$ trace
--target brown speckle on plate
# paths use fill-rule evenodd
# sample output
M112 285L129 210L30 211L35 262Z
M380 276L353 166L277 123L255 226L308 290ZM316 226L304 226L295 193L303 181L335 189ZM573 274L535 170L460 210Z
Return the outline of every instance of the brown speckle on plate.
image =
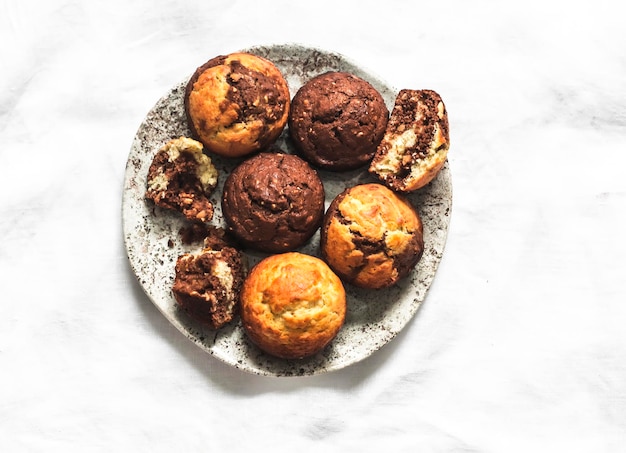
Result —
M130 264L147 296L176 328L201 348L220 360L236 368L255 374L277 376L305 376L337 370L363 360L394 338L414 316L424 299L435 274L445 246L452 202L452 187L448 162L429 185L408 196L420 214L424 228L425 252L414 271L396 286L381 290L365 290L346 285L348 308L345 324L333 342L319 354L303 360L283 360L268 356L248 341L238 319L218 331L207 331L178 309L171 291L174 274L174 264L178 256L199 245L177 240L180 230L186 226L183 219L153 208L144 199L148 168L157 150L169 139L190 134L184 114L183 96L187 80L183 80L161 98L142 122L132 143L125 175L122 205L124 237ZM338 54L296 45L277 45L244 50L270 59L283 72L293 96L306 80L327 71L343 71L352 73L370 82L382 95L388 108L392 109L397 91L369 73ZM366 171L357 170L338 174L320 171L326 192L326 208L335 196L348 186L373 181ZM215 194L221 194L224 181L237 162L210 155L220 174ZM299 251L319 256L319 232ZM285 129L275 145L284 152L295 152ZM225 226L220 207L216 202L213 225ZM248 253L248 260L252 266L263 255Z

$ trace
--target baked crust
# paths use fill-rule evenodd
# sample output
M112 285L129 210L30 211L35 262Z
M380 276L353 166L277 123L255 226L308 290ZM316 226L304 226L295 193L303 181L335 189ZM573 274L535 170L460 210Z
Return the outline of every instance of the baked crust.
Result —
M326 213L321 233L321 254L332 269L345 281L364 288L377 289L391 286L408 275L419 261L423 252L423 229L420 217L408 200L380 184L373 183L354 186L345 190L334 199Z
M215 57L198 68L187 83L185 94L185 109L192 134L212 152L227 157L241 157L263 149L277 139L287 122L290 103L290 95L287 82L277 67L267 59L247 53L233 53L228 55Z
M219 329L231 321L238 312L239 297L245 274L245 263L240 252L227 244L218 230L214 230L205 240L204 247L200 252L183 254L178 258L175 268L175 278L172 290L177 304L190 316L210 328Z
M289 118L289 133L300 155L315 166L328 170L339 171L353 169L366 165L371 160L384 133L389 113L381 94L368 82L354 75L343 72L327 72L311 79L301 87L293 98Z
M369 168L369 172L377 177L383 183L395 191L404 192L414 191L428 184L439 172L446 161L449 148L449 128L447 112L441 97L433 90L410 90L406 89L399 92L384 136L377 149Z
M252 342L269 354L286 359L298 359L310 356L319 352L332 341L344 323L346 310L346 301L345 292L341 281L323 261L316 257L296 252L289 252L282 254L269 256L258 263L250 272L244 283L241 295L241 319L246 332Z
M214 211L213 205L209 198L217 185L218 177L218 172L209 157L203 154L203 147L201 143L186 137L180 137L169 141L157 152L148 170L146 197L159 207L176 211L184 215L189 220L200 222L208 222L212 219Z
M244 161L233 170L225 182L222 197L222 210L230 232L245 246L261 251L277 253L293 250L307 242L320 226L324 213L324 186L316 171L300 158L292 154L262 152Z

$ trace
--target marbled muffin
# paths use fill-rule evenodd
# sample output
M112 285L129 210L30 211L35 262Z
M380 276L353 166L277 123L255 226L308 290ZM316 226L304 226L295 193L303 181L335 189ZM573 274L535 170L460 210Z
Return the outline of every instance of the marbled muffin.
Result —
M217 185L218 173L210 158L203 153L202 143L186 137L181 137L169 141L157 152L148 170L146 198L153 201L155 205L182 213L189 220L201 222L207 222L212 219L214 211L213 205L209 198Z
M222 197L222 211L230 232L245 246L259 251L276 253L293 250L307 242L318 229L324 214L324 187L316 171L297 155L262 152L244 161L233 170L225 182Z
M185 94L185 108L189 126L194 136L203 143L207 149L217 154L228 157L237 157L244 156L265 148L277 139L287 122L290 102L290 95L287 83L280 71L273 63L261 57L245 53L233 53L228 55L215 57L197 69L188 81Z
M218 230L213 230L214 234L207 237L202 250L196 253L188 253L180 256L175 266L175 278L172 290L177 304L191 317L208 327L214 329L219 329L231 321L238 312L239 297L246 270L245 261L239 251L232 247L217 234Z
M289 133L300 155L314 165L327 170L338 171L353 169L363 166L371 160L384 133L389 113L381 94L368 82L354 75L343 72L328 72L312 78L301 87L293 98L289 118Z
M445 163L449 147L449 128L447 112L441 97L433 90L409 90L405 89L399 92L384 136L370 165L369 172L379 178L380 181L395 191L404 192L414 191L428 184L439 172Z
M341 281L323 261L313 256L296 252L271 255L258 263L250 272L244 283L241 295L241 320L246 333L253 343L269 354L286 359L299 359L318 353L334 339L345 321L346 307L346 298L344 288Z
M321 233L321 250L322 256L333 270L345 281L364 288L375 289L389 287L408 275L420 260L423 252L423 231L420 217L408 200L380 184L371 183L354 186L343 191L333 200L326 213Z

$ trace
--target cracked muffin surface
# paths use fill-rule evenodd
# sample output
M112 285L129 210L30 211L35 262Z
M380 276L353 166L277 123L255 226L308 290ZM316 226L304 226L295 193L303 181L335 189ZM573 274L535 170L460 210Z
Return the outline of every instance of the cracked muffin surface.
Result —
M345 190L334 199L326 212L321 233L321 254L332 269L345 281L360 287L374 289L392 286L408 275L421 259L424 247L422 222L417 212L408 200L380 184L373 183L354 186Z
M324 187L316 171L300 158L291 154L263 152L244 161L234 169L225 182L222 197L222 211L229 229L244 246L265 252L279 253L293 250L307 242L320 227L324 212Z
M189 126L194 136L211 151L226 157L241 157L265 148L277 139L287 122L290 103L290 95L287 82L277 67L267 59L247 53L234 53L213 58L198 68L187 83L184 102Z
M250 340L267 353L280 357L290 359L298 359L310 356L320 351L334 339L345 321L346 309L346 296L342 282L322 260L313 256L296 252L289 252L284 254L271 255L258 263L250 272L244 283L241 294L241 317L244 328Z
M388 119L389 112L381 95L370 83L354 75L343 72L327 72L311 79L302 86L293 98L289 118L289 133L300 154L308 161L314 165L327 170L341 171L358 168L366 164L371 160L384 133Z

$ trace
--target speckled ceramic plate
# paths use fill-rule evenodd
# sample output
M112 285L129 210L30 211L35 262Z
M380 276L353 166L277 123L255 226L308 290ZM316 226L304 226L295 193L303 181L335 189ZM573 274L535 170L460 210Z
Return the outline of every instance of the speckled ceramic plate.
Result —
M242 370L262 375L283 376L311 375L336 370L353 364L367 357L394 338L410 321L420 306L434 277L444 249L449 223L452 199L452 190L448 162L432 183L409 197L421 216L424 226L425 253L413 273L395 287L377 291L359 289L346 284L348 308L345 324L333 342L321 353L305 360L283 360L272 357L262 352L249 342L238 319L223 329L216 331L205 329L178 309L171 291L176 259L180 255L201 245L187 246L180 241L179 231L185 222L179 216L155 208L144 201L148 167L158 149L169 139L190 134L184 113L183 98L186 79L175 86L159 100L140 126L132 144L126 168L123 196L123 227L127 251L131 266L146 294L170 322L191 341L218 359ZM303 83L314 76L327 71L347 71L367 80L379 90L391 111L397 91L339 54L295 45L250 48L246 51L263 56L274 62L287 78L292 97ZM320 172L326 191L326 208L335 196L348 186L373 181L365 169L342 173ZM213 224L225 226L220 208L222 186L234 163L212 155L212 159L220 173L220 183L212 198L216 209ZM319 232L300 251L318 256L319 236ZM286 152L294 152L285 131L276 144ZM259 254L246 252L251 266L263 257Z

